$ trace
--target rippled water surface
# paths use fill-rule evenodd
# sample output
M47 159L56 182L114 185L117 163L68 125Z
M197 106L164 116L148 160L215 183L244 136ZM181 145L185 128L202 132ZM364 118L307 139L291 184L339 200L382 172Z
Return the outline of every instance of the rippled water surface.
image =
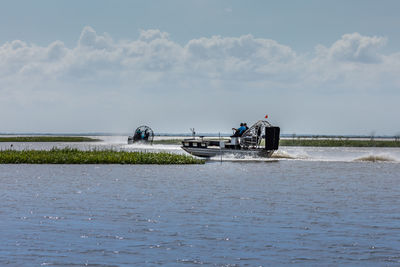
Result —
M261 266L296 264L308 266L334 265L371 266L400 265L400 165L397 159L398 150L379 150L349 149L345 150L310 148L287 148L280 151L281 156L271 161L263 162L245 161L211 161L203 165L179 166L111 165L0 165L0 265L21 266L83 266L177 266L181 265L234 266ZM381 155L392 160L381 162L356 161L367 155Z

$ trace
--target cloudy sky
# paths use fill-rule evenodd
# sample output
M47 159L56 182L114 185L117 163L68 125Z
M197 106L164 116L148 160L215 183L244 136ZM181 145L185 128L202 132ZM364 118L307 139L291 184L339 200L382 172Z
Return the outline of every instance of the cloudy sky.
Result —
M281 126L282 132L288 134L359 134L394 135L400 133L400 26L400 1L339 0L335 1L310 0L306 1L152 1L79 1L47 0L35 1L4 0L0 4L0 132L80 133L87 132L131 132L136 126L147 124L157 132L187 132L194 126L198 132L230 132L231 128L244 120L250 124L268 115L272 123Z

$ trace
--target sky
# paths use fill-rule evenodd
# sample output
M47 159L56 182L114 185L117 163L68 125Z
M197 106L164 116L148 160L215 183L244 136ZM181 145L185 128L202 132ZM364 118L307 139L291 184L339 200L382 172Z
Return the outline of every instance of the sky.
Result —
M5 0L0 3L0 133L88 133L93 132L124 133L131 132L139 125L148 125L156 132L189 133L189 128L195 128L197 132L228 133L241 122L253 123L267 115L270 122L280 127L283 134L400 135L400 31L399 1L340 0L336 1L309 0L305 1L207 1L173 0L169 1L41 0L37 1Z

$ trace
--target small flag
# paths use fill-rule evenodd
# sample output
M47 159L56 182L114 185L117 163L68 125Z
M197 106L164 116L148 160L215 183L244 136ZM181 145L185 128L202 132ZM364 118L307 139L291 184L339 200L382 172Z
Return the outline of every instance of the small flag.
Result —
M268 117L268 115L265 115L266 120Z

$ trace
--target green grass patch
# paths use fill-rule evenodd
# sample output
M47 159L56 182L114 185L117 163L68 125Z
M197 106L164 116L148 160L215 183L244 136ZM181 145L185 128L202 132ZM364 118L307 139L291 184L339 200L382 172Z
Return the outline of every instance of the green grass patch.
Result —
M69 148L57 149L59 148L54 148L48 151L44 150L25 150L21 151L13 150L6 150L0 151L0 164L163 164L204 164L205 160L197 159L191 156L167 153L163 152L156 153L142 152L131 152L107 150L97 150L85 151Z
M400 141L380 140L361 140L339 139L280 139L280 146L303 146L326 147L400 147Z
M16 136L14 137L0 137L0 142L91 142L102 141L99 139L92 138L88 137L70 136Z

